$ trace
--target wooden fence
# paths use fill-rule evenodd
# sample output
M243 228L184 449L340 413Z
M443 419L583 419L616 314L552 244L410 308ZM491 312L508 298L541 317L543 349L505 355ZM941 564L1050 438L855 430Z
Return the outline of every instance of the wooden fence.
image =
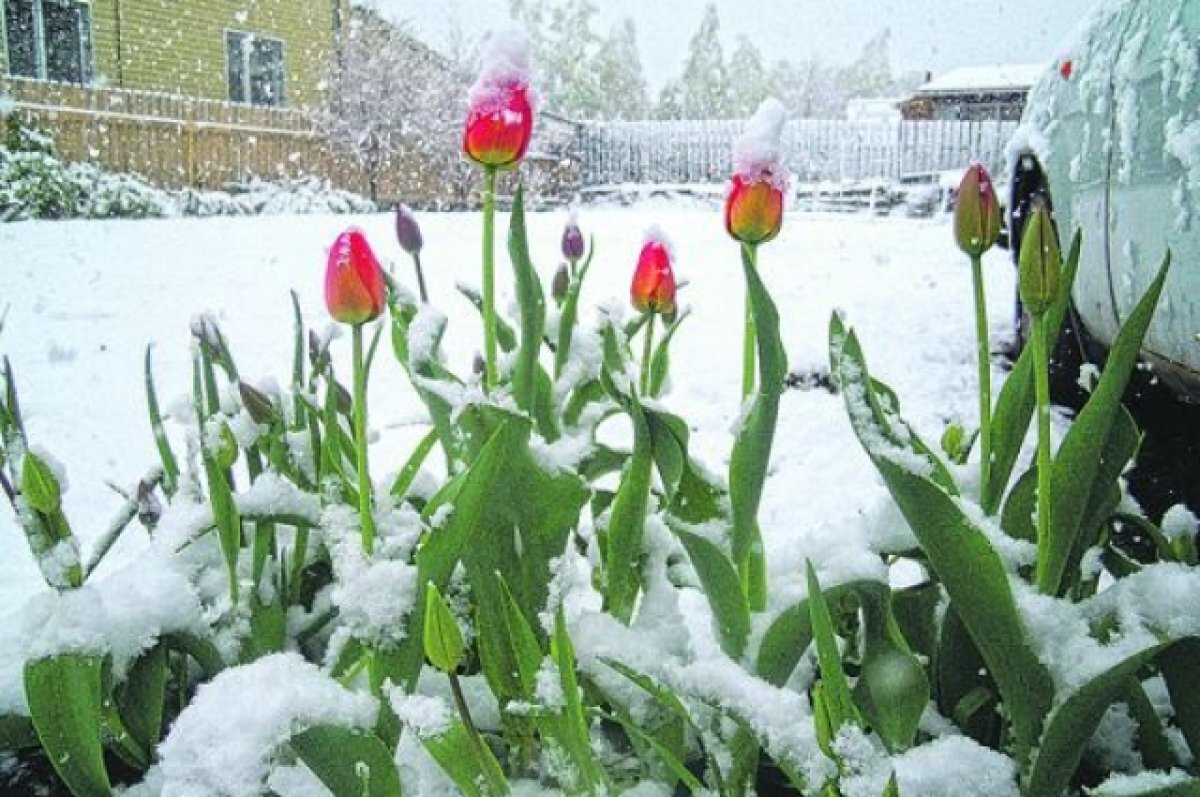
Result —
M1005 148L1018 123L1007 121L941 121L853 122L841 120L800 120L787 123L783 138L786 166L803 182L829 181L844 182L874 179L908 180L964 166L973 159L997 170L1003 166ZM580 144L583 184L588 187L619 184L685 184L722 182L728 178L734 143L744 124L739 121L649 121L589 123L582 128Z

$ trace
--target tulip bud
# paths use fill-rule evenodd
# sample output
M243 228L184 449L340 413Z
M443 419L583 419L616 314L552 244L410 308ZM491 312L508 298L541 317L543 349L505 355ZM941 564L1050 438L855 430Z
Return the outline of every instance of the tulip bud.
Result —
M1061 255L1050 212L1045 204L1038 202L1024 230L1019 259L1019 289L1021 300L1030 314L1036 316L1045 315L1060 293L1061 273Z
M317 373L323 372L329 363L329 359L328 341L322 341L321 337L315 331L310 329L308 333L308 347L309 359L312 370Z
M783 220L784 198L788 185L788 173L783 161L782 134L788 117L783 104L773 97L765 99L750 119L734 146L733 175L726 199L725 222L727 231L735 240L750 245L756 245L772 240L780 231Z
M155 494L153 485L146 481L140 481L137 488L136 496L137 505L136 509L139 522L146 528L152 530L156 527L163 513L163 506Z
M243 405L253 421L258 424L270 425L279 419L279 414L269 396L245 382L238 382L238 388L239 394Z
M530 73L527 38L520 32L493 33L484 54L481 74L470 92L470 107L463 138L463 151L474 162L485 167L506 169L513 168L524 158L532 136L534 117L534 97L529 85Z
M381 267L363 233L355 228L340 234L329 253L325 284L325 297L329 312L338 322L357 325L372 321L380 315L385 304L386 287Z
M631 286L631 300L633 305L639 312L670 313L675 310L676 284L672 267L672 256L667 244L656 231L651 231L640 255Z
M965 173L958 189L955 208L955 236L959 248L970 257L978 257L990 249L998 240L1001 229L1001 220L998 200L989 174L982 165L973 164Z
M585 244L583 234L576 221L573 213L564 229L561 244L562 255L567 261L573 264L577 262L583 257L585 250Z
M565 300L570 288L570 277L569 268L566 263L562 263L556 272L551 285L551 290L552 296L556 303L560 304Z
M401 204L396 208L395 219L395 225L397 238L402 249L410 255L414 255L420 252L423 246L423 237L418 222L407 205Z
M472 365L472 373L478 377L483 377L486 372L486 362L481 353L476 352L473 358Z

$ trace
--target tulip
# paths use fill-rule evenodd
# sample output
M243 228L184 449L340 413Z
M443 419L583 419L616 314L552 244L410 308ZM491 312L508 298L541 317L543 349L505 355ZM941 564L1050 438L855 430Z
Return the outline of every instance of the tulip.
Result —
M991 427L991 374L990 347L981 258L999 239L1001 222L999 206L994 187L986 168L979 164L972 164L963 175L957 195L955 209L955 238L958 246L970 259L972 268L979 391L980 484L984 494L991 489L990 482L992 452Z
M483 230L483 277L482 282L486 370L484 383L487 388L494 387L499 380L498 363L499 355L495 306L494 248L495 184L497 170L515 168L525 156L533 131L535 95L529 84L530 73L527 38L520 31L492 34L484 54L481 73L470 93L470 106L463 136L463 150L467 157L484 168L485 178L482 196L484 221Z
M569 292L571 279L569 269L566 263L561 263L555 274L551 284L551 294L557 305L561 305Z
M1031 316L1041 316L1047 312L1058 296L1061 279L1061 254L1048 208L1042 202L1034 208L1032 216L1024 231L1019 258L1019 287L1021 299Z
M582 232L573 213L564 228L561 244L561 249L563 256L571 265L572 272L585 252L585 244Z
M428 303L428 295L420 258L420 253L423 246L423 237L418 222L407 205L401 204L397 206L395 217L395 226L398 241L402 249L410 255L413 260L417 277L420 296L423 303Z
M664 242L652 238L643 246L635 272L631 288L631 300L633 305L640 313L669 313L675 308L676 284L673 273L670 250Z
M372 321L380 315L385 304L386 288L380 264L362 232L356 229L350 229L339 236L329 252L325 283L325 296L327 308L335 320L356 326Z
M651 231L640 255L631 286L631 300L634 307L640 312L648 314L646 322L640 384L642 395L649 395L655 314L674 314L676 307L676 283L673 272L671 251L656 231Z
M730 236L744 244L752 246L768 242L779 234L783 220L784 194L777 181L773 181L768 172L757 178L748 178L739 174L733 177L726 200L725 213L725 226Z
M1045 203L1038 202L1024 230L1019 257L1019 289L1021 300L1031 315L1032 325L1033 363L1038 425L1037 473L1037 532L1038 560L1036 577L1039 588L1046 592L1053 592L1057 586L1054 574L1045 568L1050 538L1051 477L1049 363L1045 317L1061 291L1061 255L1050 212Z
M352 325L354 391L352 405L352 422L358 480L360 531L364 552L370 555L374 549L375 527L372 511L372 491L367 458L367 421L366 366L363 353L363 325L377 318L382 312L386 297L386 285L381 267L362 232L351 228L339 236L329 253L325 284L326 303L332 316L340 322Z
M499 169L514 169L525 156L532 136L534 113L528 85L519 81L507 80L502 82L478 85L474 91L463 138L463 152L474 162L486 168Z
M958 190L955 209L955 236L959 248L970 257L979 257L993 247L999 237L1001 230L1000 210L994 187L986 168L979 164L973 164L964 174Z

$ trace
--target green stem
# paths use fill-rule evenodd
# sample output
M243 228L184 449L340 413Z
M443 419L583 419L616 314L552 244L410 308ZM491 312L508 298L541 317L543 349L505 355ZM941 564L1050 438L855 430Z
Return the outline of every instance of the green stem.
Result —
M990 480L992 453L992 441L990 433L991 419L990 343L981 258L975 255L971 258L976 326L979 379L979 436L981 448L980 495L986 495L990 488Z
M373 554L375 531L372 509L372 492L368 464L366 427L367 423L366 372L363 351L363 332L361 323L352 327L353 355L353 385L354 391L353 414L354 440L356 452L356 466L358 478L359 506L362 544L365 554Z
M641 392L644 397L649 395L651 370L651 362L653 355L653 344L655 313L651 311L648 318L645 331L643 355L641 367Z
M413 252L412 257L414 262L418 284L419 292L422 304L428 304L428 294L420 258L419 252Z
M1038 584L1044 588L1042 570L1047 558L1047 551L1050 543L1051 465L1049 371L1044 315L1034 315L1032 321L1038 438L1037 461L1037 535L1038 557Z
M498 384L498 362L497 323L495 307L494 246L496 168L487 166L485 173L483 200L484 225L483 230L483 287L485 350L485 388L490 389Z
M477 759L479 769L489 781L492 781L492 768L489 763L487 751L483 739L474 723L464 696L459 679L456 673L452 671L447 673L455 705L465 727L474 753ZM500 794L507 794L507 788L505 784L489 783Z
M756 380L756 329L748 291L745 302L745 323L743 357L742 398L746 399L754 392ZM757 268L757 246L748 244L742 244L742 257L753 268Z

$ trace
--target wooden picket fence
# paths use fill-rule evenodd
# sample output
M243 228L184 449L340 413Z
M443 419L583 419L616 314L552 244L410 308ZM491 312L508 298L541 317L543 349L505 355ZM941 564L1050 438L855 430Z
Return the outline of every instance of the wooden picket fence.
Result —
M850 182L874 179L904 181L928 177L940 171L961 168L974 159L997 171L1004 165L1004 150L1018 123L1009 121L888 121L854 122L842 120L795 120L786 125L783 140L786 165L801 182ZM580 148L584 186L715 183L728 179L734 142L742 129L743 121L654 121L589 123L582 128Z

